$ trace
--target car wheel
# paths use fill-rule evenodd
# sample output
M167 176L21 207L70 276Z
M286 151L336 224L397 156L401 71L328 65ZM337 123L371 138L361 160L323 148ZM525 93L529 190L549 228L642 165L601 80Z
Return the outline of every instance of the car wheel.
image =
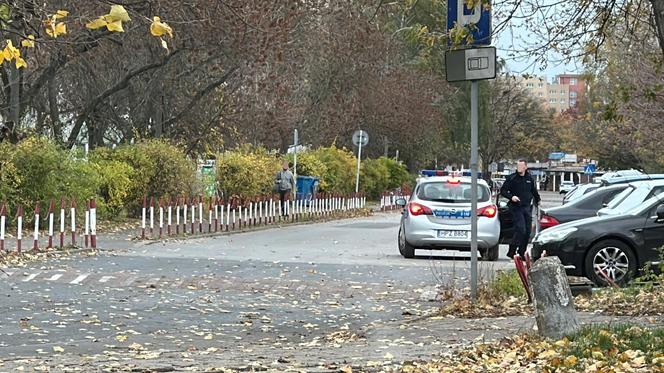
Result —
M599 286L606 286L611 284L606 278L607 277L614 283L618 285L624 285L630 281L637 269L637 262L636 257L631 248L623 242L616 240L605 240L594 245L590 250L586 256L584 265L586 276L593 282Z
M401 226L399 231L398 242L399 250L401 255L406 258L414 258L415 254L414 255L415 248L406 241L405 233L404 230L403 226Z
M498 260L499 254L499 245L494 245L496 246L485 249L480 249L481 259L484 261L494 261Z

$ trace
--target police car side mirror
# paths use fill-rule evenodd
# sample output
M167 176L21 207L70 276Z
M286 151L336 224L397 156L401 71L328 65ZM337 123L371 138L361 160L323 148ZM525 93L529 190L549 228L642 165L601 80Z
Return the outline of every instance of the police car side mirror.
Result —
M395 202L397 206L404 207L405 207L407 203L405 199L403 198L397 198Z

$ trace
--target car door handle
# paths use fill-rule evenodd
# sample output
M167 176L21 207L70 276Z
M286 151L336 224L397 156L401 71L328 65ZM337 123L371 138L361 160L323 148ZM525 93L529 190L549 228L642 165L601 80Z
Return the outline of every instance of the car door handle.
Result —
M644 229L642 228L636 228L638 229L634 229L634 232L640 233L641 231L642 233Z

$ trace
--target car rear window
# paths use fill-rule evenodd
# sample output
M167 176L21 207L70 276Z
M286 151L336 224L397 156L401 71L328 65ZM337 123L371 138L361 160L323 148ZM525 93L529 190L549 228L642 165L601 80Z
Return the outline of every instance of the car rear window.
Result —
M416 192L417 197L422 200L439 202L454 203L467 203L471 202L471 195L472 189L470 183L429 182L420 185ZM478 185L478 202L485 202L490 200L490 193L487 187L482 185Z

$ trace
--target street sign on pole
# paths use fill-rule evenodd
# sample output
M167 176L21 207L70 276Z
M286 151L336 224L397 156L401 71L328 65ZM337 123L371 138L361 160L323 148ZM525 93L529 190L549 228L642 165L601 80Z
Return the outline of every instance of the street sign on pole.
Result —
M594 164L587 164L584 169L584 173L587 175L593 175L596 171L596 165Z
M357 166L356 179L356 185L355 192L358 193L359 191L359 181L360 173L361 157L362 147L367 145L369 140L368 134L362 130L359 130L354 133L352 138L353 142L358 148Z
M352 141L355 146L365 146L367 145L369 140L369 136L367 132L360 130L358 130L354 132L352 137Z
M451 34L452 37L448 38L449 45L456 42L461 45L475 46L482 45L490 45L492 33L491 12L491 8L490 1L480 0L476 0L473 9L467 9L468 0L448 0L447 17L447 29ZM465 29L464 35L468 35L465 40L454 40L454 29L458 30Z
M446 77L448 82L468 81L490 79L494 79L496 75L496 47L484 47L478 48L453 50L447 51L445 56L446 66Z

